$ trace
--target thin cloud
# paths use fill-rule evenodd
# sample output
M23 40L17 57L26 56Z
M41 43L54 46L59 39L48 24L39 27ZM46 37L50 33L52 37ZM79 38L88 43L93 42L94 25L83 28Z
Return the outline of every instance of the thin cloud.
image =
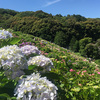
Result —
M53 0L55 1L47 2L48 3L43 6L46 7L56 3L62 1L60 0Z

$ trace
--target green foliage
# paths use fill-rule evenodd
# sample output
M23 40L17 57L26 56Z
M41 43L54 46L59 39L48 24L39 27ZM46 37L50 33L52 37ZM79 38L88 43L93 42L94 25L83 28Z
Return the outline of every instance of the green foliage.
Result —
M19 43L21 39L17 38L12 38L10 39L4 39L6 40L1 39L0 42L0 48L4 46L11 45L18 44L18 41Z
M83 56L85 54L83 49L79 50L79 45L80 44L77 42L86 37L92 38L92 39L95 43L100 37L100 19L94 19L88 18L88 19L83 16L79 15L74 15L76 14L71 15L63 16L60 14L58 14L54 16L50 14L46 13L41 10L34 12L33 11L17 12L13 10L5 9L0 9L0 27L2 27L6 29L9 28L11 28L16 31L20 31L24 33L33 35L39 37L40 37L47 40L55 43L61 46L69 48L70 45L71 50L75 51L76 52L80 51ZM57 39L60 35L61 37L60 40L62 43L61 42L59 43ZM73 37L75 37L75 42L73 46L73 43ZM61 33L65 36L61 36L62 35L58 32L63 32Z
M100 39L99 39L96 41L96 44L99 48L100 46Z
M94 59L99 58L100 58L98 54L98 47L94 44L90 43L86 45L85 49L84 49L87 56L87 57L96 58Z
M40 38L32 36L33 35L26 34L19 32L14 32L13 34L17 35L19 38L15 39L15 38L11 40L6 40L6 42L9 41L8 43L17 44L24 42L32 42L33 41L35 46L36 46L45 53L47 53L47 55L46 56L50 58L52 61L54 66L49 73L41 73L42 78L43 77L45 76L56 85L58 89L57 94L58 92L57 99L58 100L95 100L99 100L100 98L100 92L99 94L100 88L100 78L99 80L100 74L99 76L100 68L99 70L100 65L98 65L91 61L91 62L87 59L73 53L71 51L61 47L53 43L52 43L45 41L42 44L41 41L42 41ZM13 92L15 87L17 83L15 80L8 80L7 77L4 76L4 72L2 71L0 71L0 99L3 100L16 100L16 97L13 97ZM92 41L92 39L90 38L85 38L79 41L85 45L83 45L87 51L87 55L88 54L92 52L91 50L92 48L93 52L94 55L95 47L93 46L97 46L95 42L95 44L88 43ZM28 70L25 70L25 74L28 75L29 75L34 72L43 70L38 66L34 65L30 65L32 66L28 66ZM58 34L63 35L62 31L60 32L59 30ZM25 75L21 76L24 77L24 76ZM62 38L64 38L63 36ZM34 39L34 42L33 40ZM76 40L77 42L77 39ZM73 42L74 44L74 41Z
M20 42L21 39L19 38L13 38L7 43L10 43L11 45L18 44L16 43Z
M0 8L0 14L8 14L13 15L13 16L17 14L18 12L13 10Z
M16 98L17 97L13 97L13 93L15 86L17 82L13 80L8 80L8 78L4 75L4 71L0 69L0 99L3 100L15 100Z
M100 59L98 59L96 60L95 61L99 66L100 64Z
M76 39L75 44L73 47L73 50L76 52L80 51L79 50L79 41L77 40Z
M4 93L5 94L0 94L0 99L4 100L9 99L7 100L11 100L10 96L8 94Z
M51 51L51 49L49 48L41 48L41 51L44 51L46 53L50 53Z
M52 17L52 15L44 12L41 10L39 10L35 12L34 16L41 18Z
M66 44L66 39L67 39L65 35L62 31L58 31L60 32L57 32L55 37L54 42L55 43L63 47L64 47L68 46Z
M79 46L80 50L78 51L82 54L81 55L85 56L86 55L85 48L85 47L87 44L92 42L92 38L87 37L82 39L79 41Z
M16 15L16 17L24 17L33 16L34 14L34 12L32 11L24 11L26 12L21 12Z
M80 15L75 15L74 13L71 17L75 18L77 22L78 21L85 21L88 20L84 17Z
M70 42L69 46L70 50L75 51L73 52L78 52L79 50L79 41L75 39L77 38L73 37Z
M74 36L71 40L69 45L70 49L74 51L74 47L76 39Z

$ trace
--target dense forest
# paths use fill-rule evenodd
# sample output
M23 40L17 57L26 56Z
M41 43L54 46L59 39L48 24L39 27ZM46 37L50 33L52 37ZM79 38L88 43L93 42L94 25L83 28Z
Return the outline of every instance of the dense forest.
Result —
M2 9L1 7L0 12L0 27L1 27L5 29L11 28L12 29L15 31L20 31L27 34L31 34L35 36L40 37L47 40L66 48L68 48L73 51L76 52L80 52L82 56L89 57L96 59L100 59L100 18L85 18L84 16L78 15L69 15L63 16L60 14L54 15L46 13L41 10L35 12L31 11L20 12L8 9Z

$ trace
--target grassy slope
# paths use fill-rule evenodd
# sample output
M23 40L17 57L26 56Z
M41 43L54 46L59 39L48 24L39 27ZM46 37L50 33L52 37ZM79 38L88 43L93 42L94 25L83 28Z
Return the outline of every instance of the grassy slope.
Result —
M54 82L57 86L59 90L58 89L58 93L59 99L58 100L91 100L95 97L92 96L88 96L92 94L90 90L90 89L93 90L95 89L92 87L97 85L100 86L100 80L99 82L98 78L94 78L94 76L97 77L99 77L97 73L100 72L99 68L100 66L100 65L97 65L96 63L76 54L75 53L70 51L55 44L49 42L40 38L32 36L33 35L23 34L20 32L13 32L17 37L22 39L19 44L23 42L30 42L36 46L37 46L40 51L41 49L41 53L46 56L50 58L53 61L54 67L51 72L51 73L48 74L47 72L46 76L50 79L49 80L55 81ZM96 90L95 93L98 93ZM98 100L99 96L96 100ZM84 91L85 88L85 93ZM95 96L96 98L96 95L94 95ZM91 84L93 85L90 85Z

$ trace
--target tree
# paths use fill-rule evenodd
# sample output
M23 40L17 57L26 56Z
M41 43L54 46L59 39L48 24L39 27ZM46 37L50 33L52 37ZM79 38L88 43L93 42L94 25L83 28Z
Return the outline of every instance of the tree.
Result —
M96 42L96 45L100 47L100 40L99 38Z
M58 46L59 45L63 47L66 47L67 46L66 43L67 45L66 40L66 35L61 31L57 32L56 33L56 37L55 35L54 44L55 42Z
M74 46L73 45L73 50L74 52L78 52L79 50L79 42L80 41L76 40Z
M99 38L96 42L96 46L98 47L98 53L100 59L100 40Z
M73 36L70 42L69 47L70 49L74 51L73 48L76 40L75 36Z
M69 47L72 51L77 52L79 51L79 42L80 41L76 40L75 36L73 36L70 42Z
M99 58L100 58L98 54L98 48L95 44L91 43L87 44L85 48L85 52L87 56L87 57L96 58L94 59Z
M84 38L79 41L79 46L80 50L78 51L82 54L81 55L85 56L86 55L85 48L86 45L92 42L92 38L88 37Z

